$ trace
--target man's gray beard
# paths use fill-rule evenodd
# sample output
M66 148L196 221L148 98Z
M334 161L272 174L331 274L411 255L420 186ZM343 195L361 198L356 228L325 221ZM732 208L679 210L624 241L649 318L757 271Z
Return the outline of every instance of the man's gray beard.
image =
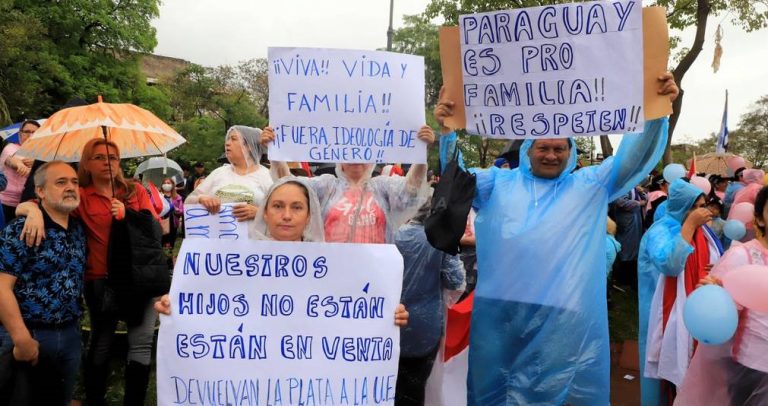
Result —
M62 212L69 213L73 211L78 207L80 202L79 198L74 200L69 199L65 200L64 199L58 202L52 203L52 208L58 211Z

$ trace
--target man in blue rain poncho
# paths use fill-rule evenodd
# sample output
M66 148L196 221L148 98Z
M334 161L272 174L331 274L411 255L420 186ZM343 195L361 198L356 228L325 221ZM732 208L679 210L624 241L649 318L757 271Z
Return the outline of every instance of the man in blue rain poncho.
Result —
M478 170L475 201L478 275L472 319L469 356L468 405L609 405L610 370L605 281L605 238L607 205L639 183L660 158L666 144L667 120L646 121L644 135L624 138L615 157L608 158L600 165L573 171L577 164L574 140L554 139L526 140L520 150L520 167L512 170ZM450 130L442 126L445 118L453 114L453 102L442 99L434 111L445 135ZM679 92L671 74L662 75L659 93L675 98ZM455 135L440 138L450 143Z
M651 304L661 275L676 276L684 270L687 259L694 249L690 242L695 231L711 219L712 213L704 207L697 208L695 204L700 199L699 206L705 205L704 195L700 189L681 179L676 179L670 186L668 199L663 204L664 209L656 212L660 216L642 238L639 252L638 265L639 336L639 357L641 372L641 401L643 406L654 406L661 405L660 380L645 377L647 341Z

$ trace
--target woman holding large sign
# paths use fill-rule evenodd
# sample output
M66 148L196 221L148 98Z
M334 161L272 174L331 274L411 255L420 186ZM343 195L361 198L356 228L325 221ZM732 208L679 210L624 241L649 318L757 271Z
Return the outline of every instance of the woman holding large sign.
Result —
M284 177L271 186L258 210L261 215L256 217L249 234L255 239L293 242L324 242L324 235L318 200L314 191L303 178ZM170 295L165 295L155 303L155 310L166 315L171 313ZM395 313L395 324L402 326L407 324L408 314L403 305L399 304Z
M426 180L427 164L413 164L405 177L371 177L375 165L371 163L338 163L336 167L336 176L324 175L307 179L307 183L317 194L320 204L325 233L325 242L364 243L393 243L398 228L415 215L421 205L425 202L428 188ZM418 131L418 138L429 145L435 138L431 128L425 125ZM266 127L262 135L264 143L271 142L276 137L271 127ZM272 164L279 174L289 174L286 163L273 161Z

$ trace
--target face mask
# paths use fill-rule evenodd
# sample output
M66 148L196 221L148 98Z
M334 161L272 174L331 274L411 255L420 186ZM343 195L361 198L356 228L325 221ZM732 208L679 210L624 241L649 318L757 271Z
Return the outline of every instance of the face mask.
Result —
M169 192L173 189L173 185L169 184L162 184L161 187L164 192Z

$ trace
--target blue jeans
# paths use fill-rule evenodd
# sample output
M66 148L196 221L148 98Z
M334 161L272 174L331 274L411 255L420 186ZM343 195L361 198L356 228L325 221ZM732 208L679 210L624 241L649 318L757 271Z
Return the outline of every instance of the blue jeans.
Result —
M7 401L1 396L11 396L9 403L18 404L41 405L69 405L74 389L81 358L82 347L79 323L75 322L63 327L37 328L28 328L32 336L39 344L39 352L38 363L34 366L26 362L17 362L10 357L12 380L11 385L6 387L9 392L0 395L0 400ZM8 356L13 350L13 343L7 331L0 325L0 356Z

